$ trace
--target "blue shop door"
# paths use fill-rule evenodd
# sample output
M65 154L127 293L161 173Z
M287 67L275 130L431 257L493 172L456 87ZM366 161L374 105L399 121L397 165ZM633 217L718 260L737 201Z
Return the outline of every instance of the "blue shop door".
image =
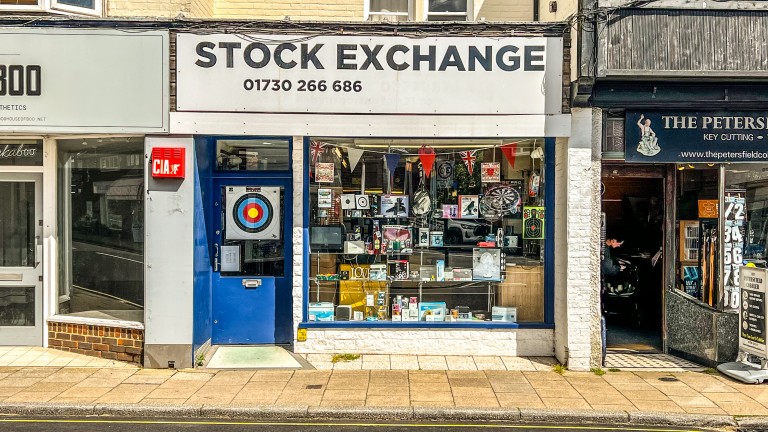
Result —
M291 222L292 218L292 198L291 180L287 178L229 178L213 179L213 247L211 252L214 262L214 271L212 281L212 344L286 344L292 341L292 290L291 286L292 260Z

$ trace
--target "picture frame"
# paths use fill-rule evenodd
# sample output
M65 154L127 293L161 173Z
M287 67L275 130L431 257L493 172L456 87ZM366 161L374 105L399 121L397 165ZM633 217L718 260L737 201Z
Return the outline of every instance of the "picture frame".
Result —
M479 215L479 199L478 195L459 195L459 199L458 212L460 219L477 219Z

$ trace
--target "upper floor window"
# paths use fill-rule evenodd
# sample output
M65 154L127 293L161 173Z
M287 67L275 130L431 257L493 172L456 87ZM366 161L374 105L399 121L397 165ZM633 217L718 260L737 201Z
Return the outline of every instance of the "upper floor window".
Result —
M412 20L413 8L412 9L413 0L367 0L365 4L366 8L365 15L367 21L407 21Z
M0 11L38 11L42 12L53 11L85 15L102 16L102 0L0 0Z
M470 9L471 5L471 0L427 0L427 21L470 21L471 19Z

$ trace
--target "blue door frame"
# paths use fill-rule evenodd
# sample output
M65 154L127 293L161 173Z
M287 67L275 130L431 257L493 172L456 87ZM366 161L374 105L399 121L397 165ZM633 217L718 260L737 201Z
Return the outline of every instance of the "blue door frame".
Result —
M213 267L211 282L212 344L287 344L292 342L293 336L292 313L292 241L293 185L291 172L255 172L218 172L213 166L211 196L207 204L211 210L210 254ZM238 276L222 275L217 264L220 260L220 246L224 240L224 219L222 210L226 208L223 188L228 186L281 187L283 191L281 216L283 223L282 227L284 267L283 276ZM218 137L206 139L206 145L211 151L212 161L216 160L215 138L242 139L247 137ZM255 288L244 286L244 280L259 280L261 285Z

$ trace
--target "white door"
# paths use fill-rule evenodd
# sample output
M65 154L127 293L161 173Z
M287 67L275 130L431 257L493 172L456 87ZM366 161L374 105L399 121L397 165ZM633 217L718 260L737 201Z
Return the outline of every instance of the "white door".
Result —
M0 173L0 345L42 345L43 330L42 299L42 174L30 173Z

